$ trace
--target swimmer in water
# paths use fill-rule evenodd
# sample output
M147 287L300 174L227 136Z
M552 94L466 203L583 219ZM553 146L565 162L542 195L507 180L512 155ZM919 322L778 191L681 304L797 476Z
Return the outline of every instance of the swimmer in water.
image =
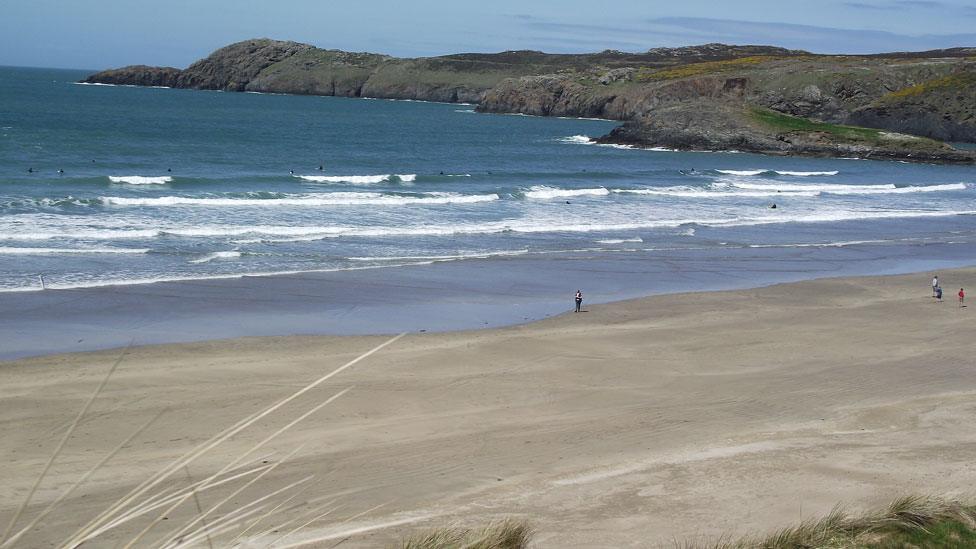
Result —
M294 175L294 171L293 170L289 170L290 175Z
M323 165L320 165L318 168L319 171L323 171L324 168Z
M59 169L58 172L59 175L63 175L64 174L64 170L63 169Z
M777 209L777 206L774 202L772 205L771 203L770 209Z

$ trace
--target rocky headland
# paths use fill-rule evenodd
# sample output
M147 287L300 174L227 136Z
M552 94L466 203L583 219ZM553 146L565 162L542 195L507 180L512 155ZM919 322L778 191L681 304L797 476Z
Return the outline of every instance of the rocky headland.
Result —
M229 45L182 70L169 67L131 66L92 74L84 82L184 88L474 103L480 112L519 113L542 116L601 117L625 122L599 141L683 150L733 150L782 155L861 157L926 162L975 163L976 153L956 149L945 142L976 142L976 48L856 56L820 55L774 47L712 44L679 48L658 48L639 53L608 51L589 54L548 54L532 50L408 59L376 54L326 50L294 42L257 39Z

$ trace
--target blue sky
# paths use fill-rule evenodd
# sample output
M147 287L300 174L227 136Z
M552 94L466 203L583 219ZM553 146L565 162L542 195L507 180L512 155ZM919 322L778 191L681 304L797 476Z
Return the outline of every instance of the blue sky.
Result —
M864 53L931 49L958 46L976 46L976 0L740 1L735 2L619 0L611 3L588 0L494 0L490 2L414 0L361 0L353 3L328 0L170 0L165 2L136 0L0 0L0 65L11 65L99 69L137 63L183 67L223 45L248 38L267 37L300 41L327 48L384 53L401 56L424 56L461 52L536 49L551 52L582 52L609 49L640 51L659 46L677 46L714 42L775 45L824 53Z

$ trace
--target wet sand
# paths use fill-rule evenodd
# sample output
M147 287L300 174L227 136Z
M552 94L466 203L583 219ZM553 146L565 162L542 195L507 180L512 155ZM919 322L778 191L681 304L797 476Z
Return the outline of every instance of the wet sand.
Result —
M968 266L976 256L976 246L932 243L921 246L873 245L752 248L745 246L711 249L560 253L541 257L479 259L392 268L124 285L25 292L0 292L0 360L138 345L189 342L255 336L324 335L368 335L428 331L453 331L509 326L543 319L564 312L576 289L582 287L589 303L605 303L653 295L696 291L741 289L827 277L901 273Z
M976 384L972 309L956 306L955 291L976 281L976 268L940 272L948 300L936 304L928 292L929 274L820 280L745 290L660 296L600 305L522 326L464 332L411 334L340 373L175 474L172 483L203 478L291 420L345 388L352 390L256 452L273 462L299 447L295 455L231 501L218 515L313 473L314 477L286 517L332 502L342 507L283 542L326 539L312 546L383 547L416 530L445 525L477 526L504 517L520 517L534 525L536 547L672 547L674 540L705 539L759 532L825 513L839 502L857 508L879 504L906 493L954 494L976 485ZM295 336L235 339L50 356L0 363L0 459L0 523L5 525L66 429L116 359L120 365L54 464L22 525L141 424L163 410L164 414L24 540L33 548L60 541L144 478L220 430L282 398L386 340L387 336ZM86 546L104 547L129 538L149 522L133 521ZM154 540L196 512L190 501L149 533ZM223 488L198 495L204 510L231 492ZM274 539L266 536L250 540L259 547Z

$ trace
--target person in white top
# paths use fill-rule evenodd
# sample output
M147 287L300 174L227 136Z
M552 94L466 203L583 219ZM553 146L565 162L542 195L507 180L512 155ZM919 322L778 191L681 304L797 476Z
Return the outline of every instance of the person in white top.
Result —
M933 277L932 281L932 285L933 297L935 297L937 292L937 288L939 287L939 282L938 277L937 275Z

